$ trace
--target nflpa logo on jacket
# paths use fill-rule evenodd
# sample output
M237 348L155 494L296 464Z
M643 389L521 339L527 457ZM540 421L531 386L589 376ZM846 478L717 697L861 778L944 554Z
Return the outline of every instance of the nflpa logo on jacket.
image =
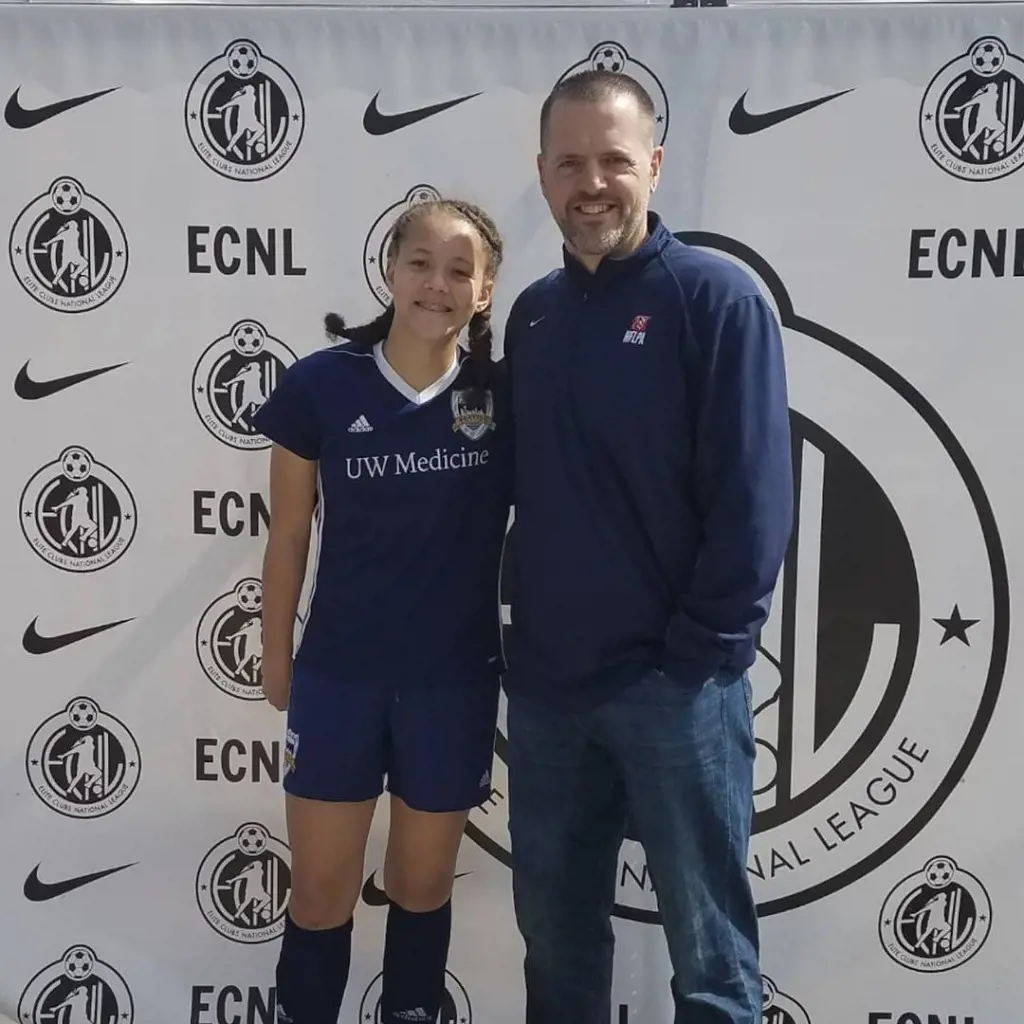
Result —
M644 315L636 315L633 320L629 330L624 334L623 343L628 344L642 345L644 343L646 331L650 321L650 316Z

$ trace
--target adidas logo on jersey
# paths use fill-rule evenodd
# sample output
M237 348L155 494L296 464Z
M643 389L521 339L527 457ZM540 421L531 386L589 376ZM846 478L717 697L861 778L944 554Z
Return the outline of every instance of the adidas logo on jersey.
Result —
M355 433L369 432L373 430L373 428L364 415L360 415L350 426L347 431Z

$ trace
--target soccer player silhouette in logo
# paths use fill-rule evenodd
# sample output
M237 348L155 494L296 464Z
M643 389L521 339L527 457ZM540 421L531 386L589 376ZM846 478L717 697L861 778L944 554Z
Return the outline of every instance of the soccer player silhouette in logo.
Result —
M269 922L273 915L273 901L267 890L264 878L264 866L261 860L257 859L251 861L220 888L231 892L237 909L232 916L235 920L244 919L254 924L258 922Z
M85 735L75 742L71 749L56 759L64 763L66 777L72 779L64 791L65 795L70 795L81 786L83 799L93 795L98 796L102 794L103 774L96 763L95 740L92 735Z
M241 393L235 402L235 413L231 420L231 425L236 427L244 415L250 415L260 408L265 404L267 397L263 387L262 367L258 361L248 361L238 372L235 376L224 382L223 389L228 390L234 385L241 385L240 389Z
M60 542L61 548L69 548L73 539L78 541L80 551L85 549L94 550L98 549L99 539L98 524L91 514L89 494L86 487L80 486L75 488L65 500L51 509L51 514L60 512L66 509L70 510L70 521Z
M79 984L68 996L64 1001L53 1007L50 1011L40 1014L40 1016L60 1024L101 1024L100 1020L95 1022L88 1012L89 995L88 988ZM65 1014L61 1012L65 1010L69 1011Z
M235 133L231 135L225 147L229 153L245 135L244 144L261 156L267 152L267 137L266 128L258 116L256 91L254 84L248 83L233 94L232 98L217 108L217 113L224 115L225 133L229 132L229 116L224 112L232 109L236 111L237 120Z
M914 947L915 951L924 951L930 946L929 952L936 953L941 950L950 951L953 939L952 926L947 917L948 901L948 892L940 892L934 896L919 910L908 915L907 920L915 922L916 926L917 940Z
M255 682L260 671L263 653L263 641L262 622L260 616L254 616L247 619L235 633L224 636L223 640L231 642L236 655L236 666L235 675Z
M991 80L975 93L970 100L953 109L953 113L962 115L966 136L969 118L968 110L977 110L975 129L967 136L963 145L959 150L961 154L971 149L976 141L983 135L982 146L993 148L999 154L1004 148L1007 128L1005 123L999 114L999 86Z
M77 278L86 278L88 263L81 250L80 226L76 220L72 219L65 222L50 240L44 243L42 247L47 250L51 261L51 267L54 271L50 283L54 288L59 287L70 293ZM67 284L60 280L70 271Z

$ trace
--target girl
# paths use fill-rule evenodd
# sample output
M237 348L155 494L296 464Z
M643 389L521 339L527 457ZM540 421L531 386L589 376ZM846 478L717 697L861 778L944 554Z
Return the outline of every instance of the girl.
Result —
M395 222L386 256L392 304L376 321L350 330L335 313L325 318L328 334L348 340L305 357L288 368L254 423L273 443L270 465L271 522L263 569L264 691L271 706L287 712L285 767L286 817L292 856L292 889L277 969L278 1020L284 1024L336 1024L349 972L353 911L360 891L368 831L385 775L390 796L390 829L383 872L388 904L380 1020L389 1024L435 1021L444 1000L454 868L468 812L490 795L490 775L502 665L498 576L510 505L512 454L507 388L491 358L490 297L504 246L490 217L472 204L450 199L413 205ZM310 604L295 656L291 644L315 512L319 548ZM457 343L468 325L469 352Z

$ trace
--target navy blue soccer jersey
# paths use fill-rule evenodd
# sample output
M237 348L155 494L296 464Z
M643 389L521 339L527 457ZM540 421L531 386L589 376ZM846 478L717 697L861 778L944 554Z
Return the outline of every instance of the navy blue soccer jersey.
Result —
M502 670L498 577L511 501L514 449L504 364L493 365L484 403L468 402L474 372L463 349L447 375L419 394L386 363L379 344L369 353L345 343L307 355L288 368L253 422L261 433L302 458L318 461L317 563L295 663L354 682L413 688L493 680Z

